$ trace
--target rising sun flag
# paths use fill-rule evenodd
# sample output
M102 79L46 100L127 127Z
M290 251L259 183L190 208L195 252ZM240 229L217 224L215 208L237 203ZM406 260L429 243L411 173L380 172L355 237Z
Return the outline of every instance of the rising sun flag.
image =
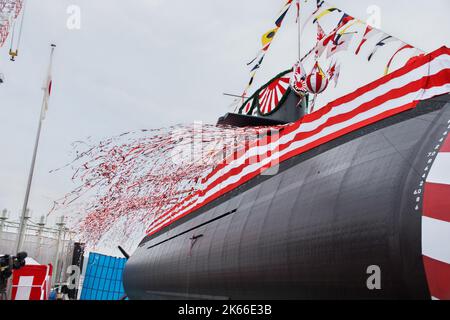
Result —
M52 76L53 57L55 46L52 45L52 49L50 59L50 63L48 69L47 77L44 84L42 89L44 90L43 106L42 115L42 120L45 120L47 112L48 112L49 101L51 96L53 83Z

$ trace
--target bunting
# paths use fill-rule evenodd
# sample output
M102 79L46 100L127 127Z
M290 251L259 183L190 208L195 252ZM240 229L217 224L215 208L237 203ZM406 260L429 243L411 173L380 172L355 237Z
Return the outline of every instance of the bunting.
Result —
M340 23L338 25L339 30L334 41L335 44L337 44L341 37L345 34L349 34L351 33L346 31L355 25L355 24L362 23L360 20L354 20L354 18L348 17L345 19L341 19ZM352 32L354 34L359 32Z
M358 55L361 49L361 48L368 39L369 38L369 34L376 29L374 29L369 25L368 24L363 35L362 39L355 52L355 55Z
M243 93L242 96L246 96L248 90L251 86L253 84L255 75L256 75L256 70L252 72L251 72L250 76L251 76L246 88Z
M411 48L413 48L414 47L408 44L407 44L402 46L392 55L392 56L389 61L385 69L384 74L385 75L387 75L389 72L390 67L396 55L403 50Z
M276 19L275 24L276 27L266 32L262 37L262 48L258 53L255 58L250 61L247 65L250 65L259 58L261 54L267 51L275 36L278 30L281 26L289 10L293 0L288 0L280 11L281 15Z
M362 48L371 37L376 34L382 34L383 36L375 45L368 56L368 61L371 61L378 49L393 41L399 40L384 33L366 24L362 29L354 29L355 25L364 23L362 21L351 16L336 7L327 5L325 1L321 0L316 0L317 6L307 20L303 25L304 26L312 20L317 26L317 41L316 46L309 51L300 61L304 61L309 56L315 52L316 60L320 58L326 50L326 58L328 59L338 52L348 50L352 43L355 34L364 32L356 48L355 55L358 55ZM251 78L244 94L252 84L256 73L261 67L268 49L269 48L287 15L289 9L294 1L292 0L286 2L275 21L275 25L263 35L261 40L262 48L257 57L247 64L250 66ZM321 19L334 12L341 13L332 17L339 21L334 29L327 34L322 26ZM330 65L331 71L330 80L334 80L336 88L340 74L340 66L335 63ZM301 5L300 0L295 1L297 7L296 20L299 23ZM396 52L389 61L384 72L388 73L390 67L398 52ZM402 51L410 46L402 46L399 51ZM291 88L295 90L293 86L291 81ZM302 83L298 82L299 86Z
M335 62L333 63L332 63L327 71L328 76L330 81L334 80L335 86L336 88L340 74L340 65Z
M377 52L379 48L384 46L389 43L394 41L398 41L397 39L392 37L393 36L385 36L387 37L383 37L383 39L378 42L375 46L371 53L370 53L368 57L368 61L372 61L371 60L376 52Z
M282 14L276 21L275 24L278 28L281 27L283 21L286 15L289 10L289 7L287 7L287 8Z
M331 13L336 11L338 12L342 12L341 10L335 7L330 7L332 8L326 9L319 14L314 17L313 23L315 23L325 16Z
M317 25L317 44L303 56L299 61L304 61L315 53L316 60L320 58L326 50L326 58L329 58L338 52L348 50L352 44L355 34L363 33L361 39L359 39L354 54L358 55L367 41L375 35L380 34L381 38L374 46L367 57L370 62L377 51L377 50L391 42L399 40L371 26L366 24L362 21L351 16L339 9L333 6L329 6L326 2L317 0L317 7L307 20L303 25L303 29L314 18L313 22ZM328 33L324 31L320 20L332 12L339 12L342 14L335 28ZM385 72L389 72L389 68L396 56L397 52L388 63ZM358 24L364 24L363 28L359 29L353 28ZM325 4L327 8L319 8Z
M317 41L321 41L326 35L323 29L319 23L318 21L317 24Z
M324 37L319 41L318 42L315 49L316 51L316 56L320 57L330 44L332 44L337 47L339 43L335 40L339 40L339 39L342 35L343 34L338 34L338 31L342 28L346 26L350 21L354 20L354 18L346 14L344 14L340 20L338 24L329 34ZM332 51L334 51L338 48L336 48ZM341 43L344 44L344 42Z
M293 0L288 0L283 6L278 17L275 21L275 27L271 29L264 34L261 39L262 47L257 54L255 58L246 64L250 67L250 75L251 77L248 84L243 93L244 96L253 83L257 70L260 68L267 52L283 22L292 4Z
M344 33L346 34L339 35L339 39L332 43L332 45L327 46L327 56L326 54L327 59L331 57L333 55L338 52L347 50L349 47L354 35L353 33Z
M359 20L356 20L348 15L344 14L344 17L340 21L338 25L339 30L336 34L331 46L329 44L327 47L327 58L330 58L334 54L340 51L343 51L348 49L355 33L358 32L347 32L351 27L358 23L363 23Z
M337 65L335 69L334 76L333 74L333 78L332 80L334 81L335 87L335 89L337 85L339 80L340 74L340 65Z
M336 31L332 31L331 33L323 38L317 43L315 48L317 57L320 57L325 50L328 46L329 44L334 42L334 39L336 35Z
M263 55L260 59L257 64L255 64L253 68L252 67L251 71L254 71L260 68L261 65L264 60L265 56Z
M311 19L315 18L315 16L320 9L324 3L324 1L323 0L319 1L319 0L317 2L317 7L315 11L308 17L304 23L303 22L302 29L303 29L308 25L311 20ZM300 12L300 10L298 13L299 16Z
M265 33L262 37L262 41L263 49L270 44L273 40L276 34L279 29L278 25L277 27L272 29Z
M345 13L344 13L337 25L337 29L339 29L346 25L349 22L355 20L355 18Z

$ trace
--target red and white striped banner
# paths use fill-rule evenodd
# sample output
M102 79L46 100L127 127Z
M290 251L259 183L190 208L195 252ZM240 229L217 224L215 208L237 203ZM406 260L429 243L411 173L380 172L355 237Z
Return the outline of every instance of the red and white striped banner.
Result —
M261 139L250 143L244 151L237 152L215 168L202 181L202 189L177 204L168 211L157 216L151 224L147 231L148 235L152 235L177 220L185 216L257 176L270 167L348 133L407 110L414 108L419 101L450 92L450 49L444 47L422 57L400 69L330 103L319 110L306 116L297 122L284 126L280 134L268 141Z
M423 202L422 233L422 251L424 264L429 290L433 299L446 300L450 300L450 137L449 133L450 129L450 118L435 148L439 151L432 164L425 182Z

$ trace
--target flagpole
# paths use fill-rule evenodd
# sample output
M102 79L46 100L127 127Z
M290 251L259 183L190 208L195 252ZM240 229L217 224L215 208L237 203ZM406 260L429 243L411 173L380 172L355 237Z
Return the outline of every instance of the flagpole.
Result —
M26 224L27 210L33 177L38 148L40 139L41 130L47 102L48 96L46 91L44 93L39 120L37 132L36 136L31 164L28 179L26 191L21 214L19 230L17 238L16 249L16 253L19 252L22 248L25 236L26 228ZM47 79L49 79L54 51L57 45L52 44L51 47L50 59L49 70L49 74ZM44 89L47 90L49 89L47 88Z

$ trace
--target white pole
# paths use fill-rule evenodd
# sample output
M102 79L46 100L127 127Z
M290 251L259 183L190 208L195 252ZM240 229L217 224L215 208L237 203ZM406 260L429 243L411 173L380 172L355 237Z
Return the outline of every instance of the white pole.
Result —
M60 254L61 248L62 237L64 229L65 223L65 217L61 216L58 220L56 224L58 227L57 239L56 250L54 261L54 274L52 278L53 285L60 283L60 272L63 272L62 271L59 267Z
M36 159L39 143L42 126L43 118L45 111L47 94L45 91L44 94L38 126L33 153L28 179L26 191L22 209L19 230L17 238L16 249L16 253L22 249L23 242L25 234L25 226L26 214L31 188L33 177ZM50 61L50 65L51 67L54 51L56 46L52 44L51 46ZM50 66L49 71L50 73Z

